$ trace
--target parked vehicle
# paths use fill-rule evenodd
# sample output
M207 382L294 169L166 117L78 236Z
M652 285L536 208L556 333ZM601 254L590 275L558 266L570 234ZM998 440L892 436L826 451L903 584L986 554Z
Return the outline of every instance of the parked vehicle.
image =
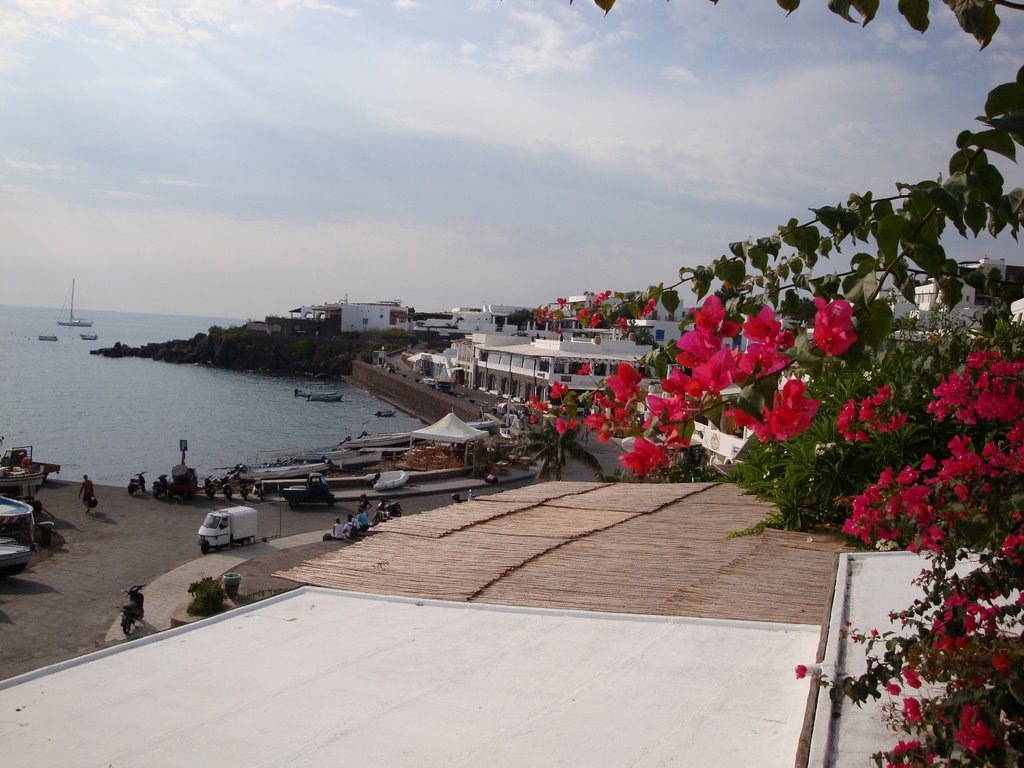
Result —
M134 585L126 589L122 589L121 592L127 594L127 601L122 605L120 624L125 637L128 637L136 622L141 622L144 616L144 596L141 590L144 585Z
M378 501L377 510L386 513L388 517L397 517L402 516L402 508L400 502L389 502L382 498Z
M216 486L212 476L207 476L204 480L204 492L208 498L213 499L216 494Z
M152 489L153 498L160 498L168 494L169 482L166 474L161 474L153 484Z
M254 482L253 491L254 495L261 501L263 501L265 496L263 481L258 479Z
M239 478L239 491L244 501L248 499L250 492L249 481L243 478Z
M220 489L226 500L231 501L234 493L230 480L230 476L224 476L220 482Z
M234 544L245 544L254 542L256 538L258 519L257 512L254 508L243 506L233 506L212 511L208 514L198 531L198 543L204 555L214 548L228 547Z
M152 491L154 498L178 496L187 499L193 498L199 488L197 475L194 469L183 464L179 464L172 468L170 481L166 474L161 474L153 484Z
M146 493L146 482L144 476L146 471L142 471L130 479L128 485L128 491L129 495L133 495L137 492Z
M336 499L323 475L319 473L309 473L304 484L300 485L284 487L279 490L280 497L286 500L291 508L295 508L302 504L308 504L325 503L330 506L334 504Z
M39 461L33 457L33 450L32 445L8 448L0 459L0 467L17 468L34 472L42 472L44 481L51 473L59 473L61 469L61 464Z

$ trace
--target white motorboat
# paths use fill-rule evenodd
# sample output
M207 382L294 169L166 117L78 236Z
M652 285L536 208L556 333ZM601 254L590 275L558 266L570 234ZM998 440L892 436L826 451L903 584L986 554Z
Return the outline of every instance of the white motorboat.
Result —
M348 448L354 449L359 448L388 447L404 445L408 445L410 441L410 433L406 432L386 433L374 435L370 435L366 432L355 438L348 437L335 448L339 449Z
M372 483L374 490L380 491L393 490L402 487L408 482L409 478L408 472L397 470L370 474L363 477L366 481Z
M0 577L16 575L24 570L28 565L33 555L33 549L7 540L0 543Z
M42 334L38 336L38 340L43 341L58 341L58 336L51 334Z
M308 390L295 388L292 394L296 397L304 397L307 401L320 402L340 402L343 398L343 393L336 390Z

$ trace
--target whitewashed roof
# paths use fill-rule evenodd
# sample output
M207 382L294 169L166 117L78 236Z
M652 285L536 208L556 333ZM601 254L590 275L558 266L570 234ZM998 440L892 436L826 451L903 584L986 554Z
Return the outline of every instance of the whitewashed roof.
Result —
M793 679L793 662L814 655L819 627L501 607L370 596L306 588L194 625L142 639L0 683L0 744L9 765L282 766L297 768L346 765L430 768L434 766L792 766L808 691Z

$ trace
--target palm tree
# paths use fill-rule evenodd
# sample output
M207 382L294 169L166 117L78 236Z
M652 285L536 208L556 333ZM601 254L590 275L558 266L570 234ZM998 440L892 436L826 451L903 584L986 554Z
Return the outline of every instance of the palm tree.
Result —
M553 471L555 480L560 480L563 468L569 460L577 461L594 471L597 478L601 478L602 468L599 460L579 443L579 426L566 427L560 433L549 418L524 432L520 438L520 444L533 460L540 462L537 478L541 480L548 480Z

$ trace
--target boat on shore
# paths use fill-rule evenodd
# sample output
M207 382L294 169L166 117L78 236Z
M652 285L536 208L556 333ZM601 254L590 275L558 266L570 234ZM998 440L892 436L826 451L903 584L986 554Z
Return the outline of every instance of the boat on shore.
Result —
M299 463L272 465L255 466L239 465L234 472L240 479L257 480L298 479L304 478L311 472L324 473L336 467L328 460L312 463Z
M28 565L34 553L31 547L21 545L10 539L5 539L0 542L0 577L13 576L23 571Z
M347 448L352 449L359 448L390 447L410 444L411 432L405 432L385 433L373 435L364 432L355 438L347 437L335 449Z
M401 470L379 472L364 476L364 480L371 483L375 491L384 491L397 489L405 485L409 479L409 473Z
M40 469L23 469L19 467L0 467L0 494L15 499L33 499L45 479L46 473Z

